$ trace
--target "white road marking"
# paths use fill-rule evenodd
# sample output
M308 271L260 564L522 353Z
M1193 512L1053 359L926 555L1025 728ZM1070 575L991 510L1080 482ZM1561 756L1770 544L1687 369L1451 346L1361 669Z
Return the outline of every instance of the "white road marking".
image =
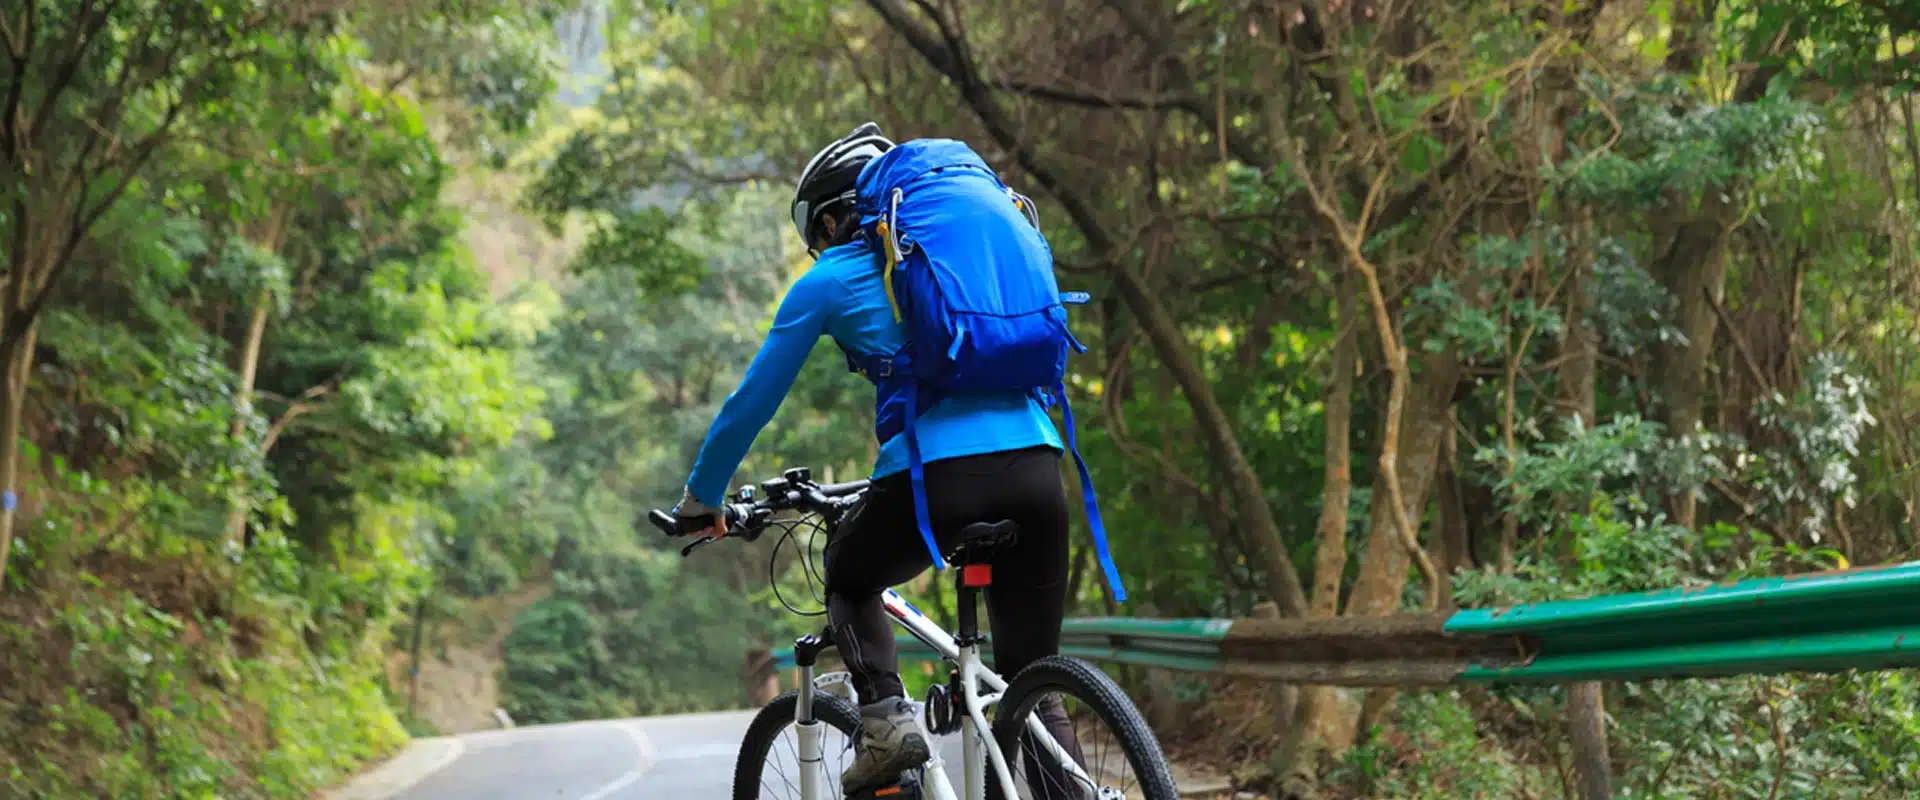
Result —
M611 782L584 796L579 800L603 800L624 789L641 779L655 762L655 751L648 737L634 725L629 723L614 723L634 744L638 752L638 759L635 767Z

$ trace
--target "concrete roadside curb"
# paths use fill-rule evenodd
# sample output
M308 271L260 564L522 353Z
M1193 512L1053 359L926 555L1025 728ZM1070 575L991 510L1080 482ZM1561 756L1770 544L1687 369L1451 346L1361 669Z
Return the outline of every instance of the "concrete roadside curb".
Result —
M373 769L363 773L344 786L323 793L324 800L386 800L394 797L456 760L465 750L465 743L457 737L435 737L415 740L399 754Z
M1233 786L1229 780L1217 780L1200 781L1190 784L1183 784L1178 791L1181 798L1217 798L1233 792Z

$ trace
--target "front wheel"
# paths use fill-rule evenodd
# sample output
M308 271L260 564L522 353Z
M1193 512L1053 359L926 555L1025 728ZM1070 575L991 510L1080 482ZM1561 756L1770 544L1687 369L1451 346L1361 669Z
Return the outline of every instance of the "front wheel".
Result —
M844 772L851 755L851 744L859 726L859 711L847 701L824 692L814 692L813 715L823 726L822 754L828 783L820 798L802 798L796 716L798 692L790 691L775 698L754 717L743 739L737 760L733 788L733 800L762 800L769 797L787 800L826 800L840 797L839 776Z
M994 734L1013 771L1020 800L1112 800L1123 797L1144 800L1179 800L1176 784L1156 738L1127 696L1104 672L1080 660L1055 655L1036 661L1016 675L997 705ZM1050 747L1036 735L1027 721L1036 714L1060 747ZM1080 769L1067 769L1053 754L1064 751ZM990 778L988 797L998 799L999 791ZM1105 728L1105 737L1086 730L1092 727ZM1117 763L1105 763L1105 757L1118 755Z

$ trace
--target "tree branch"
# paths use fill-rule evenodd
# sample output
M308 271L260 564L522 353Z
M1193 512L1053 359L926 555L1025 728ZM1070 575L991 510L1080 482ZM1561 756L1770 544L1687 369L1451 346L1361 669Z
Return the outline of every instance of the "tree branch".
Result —
M320 404L307 401L316 399L329 393L333 388L333 383L338 380L337 376L327 382L310 388L301 395L299 401L293 402L269 427L263 437L260 447L260 454L264 457L297 417L320 408Z
M87 137L73 163L70 174L77 191L85 193L90 183L88 172L89 161L97 148L105 148L97 172L109 169L121 146L117 130L123 117L127 99L140 91L135 87L150 85L172 67L186 43L184 37L175 37L165 54L149 72L141 73L137 81L135 65L144 63L155 46L154 31L150 28L143 39L128 48L133 54L126 56L119 74L103 98L98 110L81 121L93 129L94 135Z
M1189 92L1172 92L1160 94L1141 94L1104 92L1016 79L988 80L989 87L1020 95L1065 104L1096 108L1155 110L1164 109L1191 109L1199 106L1201 99Z
M8 89L6 102L0 111L5 116L0 122L0 130L5 136L5 149L9 164L18 169L23 153L23 142L19 128L21 107L30 64L37 38L38 2L29 2L26 8L18 39L20 43L16 48L13 43L15 37L10 25L8 30L9 50L13 79ZM16 228L24 227L24 220L13 220Z
M116 0L100 8L90 21L85 19L93 4L91 0L87 0L86 4L75 13L76 21L73 37L66 44L73 52L60 64L59 71L43 96L41 104L29 129L29 140L38 140L58 105L60 97L64 94L85 61L87 52L104 28L107 19L117 4Z
M170 140L169 133L184 107L190 106L198 87L197 83L184 90L146 139L139 146L120 179L92 208L88 208L88 193L83 191L74 201L73 220L60 250L46 267L46 272L35 281L22 265L12 279L18 282L31 298L21 306L17 306L5 321L4 336L9 339L23 334L38 316L61 276L73 260L73 255L92 227L120 198L161 145Z
M1289 138L1295 168L1315 206L1333 233L1351 265L1363 279L1372 309L1381 351L1391 378L1385 417L1385 429L1378 462L1387 488L1391 514L1403 545L1419 568L1426 582L1425 608L1430 611L1440 606L1440 576L1430 556L1419 543L1417 528L1410 519L1399 477L1398 462L1401 420L1409 376L1406 354L1395 333L1395 326L1383 293L1377 269L1363 253L1367 221L1388 172L1383 169L1375 178L1368 190L1359 223L1350 225L1318 186L1318 181L1307 168L1304 154L1297 140Z
M1178 107L1198 117L1206 127L1220 136L1227 149L1236 158L1249 165L1264 166L1272 160L1257 144L1236 133L1227 125L1219 110L1208 104L1184 62L1174 53L1171 41L1166 35L1167 25L1155 25L1135 0L1107 0L1106 4L1120 15L1132 34L1153 48L1155 58L1166 63L1171 79L1191 100Z

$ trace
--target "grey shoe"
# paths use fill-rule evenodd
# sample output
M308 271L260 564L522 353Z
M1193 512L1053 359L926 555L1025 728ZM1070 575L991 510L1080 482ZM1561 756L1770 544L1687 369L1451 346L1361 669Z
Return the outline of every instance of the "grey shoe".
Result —
M930 749L919 723L920 705L901 698L887 698L861 707L861 730L856 742L856 755L852 764L842 775L843 792L851 794L873 786L897 780L901 772L919 767L930 758Z

